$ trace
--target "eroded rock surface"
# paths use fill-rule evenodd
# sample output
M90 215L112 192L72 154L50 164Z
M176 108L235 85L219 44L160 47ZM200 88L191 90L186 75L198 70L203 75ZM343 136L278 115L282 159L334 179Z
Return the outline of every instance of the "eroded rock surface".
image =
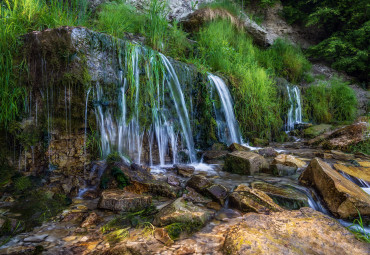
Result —
M145 195L141 195L129 192L122 190L106 190L102 192L99 202L98 208L111 210L115 211L119 211L134 212L142 210L149 206L150 206L152 200L151 196Z
M339 173L330 167L329 165L318 158L314 158L310 163L306 170L301 175L299 178L299 182L303 185L315 188L320 193L329 209L333 214L342 218L345 218L358 215L358 211L362 215L370 215L370 195L368 194L355 184L344 177Z
M223 169L230 172L240 174L249 175L253 175L254 173L258 173L260 170L268 168L268 164L266 160L260 155L253 152L240 151L236 151L228 154L227 155L225 159L225 163Z

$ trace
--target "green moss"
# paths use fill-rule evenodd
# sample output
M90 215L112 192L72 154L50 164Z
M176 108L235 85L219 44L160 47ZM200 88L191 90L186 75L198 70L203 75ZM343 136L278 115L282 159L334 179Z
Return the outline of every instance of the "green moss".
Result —
M168 234L172 240L177 240L180 238L181 234L185 234L189 235L198 231L203 227L203 224L202 224L198 222L189 222L185 223L173 223L164 227L167 231Z

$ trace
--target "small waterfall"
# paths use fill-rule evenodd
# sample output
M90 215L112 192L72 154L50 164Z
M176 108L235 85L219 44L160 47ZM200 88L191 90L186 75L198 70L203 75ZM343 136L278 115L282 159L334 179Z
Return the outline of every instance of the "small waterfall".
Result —
M223 80L219 77L209 73L208 78L211 83L216 89L220 98L222 107L222 112L224 113L225 121L227 125L227 133L226 128L222 126L222 122L219 120L217 120L219 131L219 136L228 133L230 138L226 140L228 144L235 143L241 143L241 137L239 131L238 125L234 115L232 98L230 93L226 85Z
M298 86L291 86L287 85L286 87L289 99L290 105L290 107L288 113L287 120L285 128L286 131L290 131L294 129L294 125L298 123L302 123L302 112L301 97L300 90Z

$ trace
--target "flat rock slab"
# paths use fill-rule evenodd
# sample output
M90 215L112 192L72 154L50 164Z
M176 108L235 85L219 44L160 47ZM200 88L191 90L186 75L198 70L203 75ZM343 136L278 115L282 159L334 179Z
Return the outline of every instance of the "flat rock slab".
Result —
M280 187L264 182L253 182L252 184L252 188L260 190L264 192L273 199L276 203L285 208L294 210L302 207L309 206L308 202L308 198L300 192L288 187Z
M148 195L142 195L122 190L106 190L102 192L98 205L99 208L117 211L133 212L142 210L150 206L152 201L152 197Z
M258 154L252 152L240 151L236 151L228 154L227 155L225 159L225 163L223 169L230 172L240 174L248 175L252 175L255 173L257 173L263 169L268 169L268 164L265 158Z
M346 254L370 254L370 245L357 240L354 235L341 225L335 220L325 215L310 208L302 208L297 211L287 211L272 213L269 215L258 214L252 213L246 214L242 220L228 229L225 234L225 241L223 247L223 254L237 255L244 254L284 254L288 255L303 254L327 254L331 255Z
M364 216L370 216L370 195L368 194L358 186L330 167L329 165L318 158L314 158L306 169L299 178L299 181L302 185L315 188L323 198L330 211L335 215L342 218L345 218L358 216L358 212Z
M370 167L361 167L349 166L341 164L334 164L334 168L339 171L341 171L356 178L361 179L367 182L370 182Z
M230 206L244 212L268 213L272 211L282 211L283 209L278 205L267 195L263 191L256 189L251 189L245 185L241 184L232 192L229 198Z

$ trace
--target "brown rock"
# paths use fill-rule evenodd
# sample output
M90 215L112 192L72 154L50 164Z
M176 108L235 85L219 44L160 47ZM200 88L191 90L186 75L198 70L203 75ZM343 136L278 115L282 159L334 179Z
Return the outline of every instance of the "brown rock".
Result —
M177 177L170 175L169 175L167 179L167 183L173 186L180 186L180 184L181 184L179 179Z
M255 173L259 172L261 170L266 169L268 168L268 164L266 160L260 155L252 152L240 151L236 151L228 154L227 155L225 159L225 163L223 169L230 172L240 174L248 175L252 175Z
M264 157L276 157L278 154L278 152L274 149L272 147L268 147L266 148L260 149L256 152L259 154Z
M335 215L342 218L346 218L358 215L358 210L363 215L370 215L370 195L368 194L359 187L344 177L339 173L331 168L329 165L318 158L316 158L311 161L309 165L299 178L300 183L305 186L314 187L319 193L322 196L330 211Z
M271 198L262 191L256 189L252 189L242 184L241 184L232 192L229 198L230 206L244 212L248 212L267 213L274 211L282 211L283 209L278 206Z
M326 254L331 255L346 254L350 255L357 254L370 254L370 245L357 240L354 235L341 225L335 220L325 215L310 208L302 208L297 211L287 211L272 213L269 215L250 213L245 215L241 222L239 222L227 230L225 236L225 240L223 248L224 254L236 255L245 254Z
M367 182L370 182L370 168L364 167L360 167L348 166L340 164L334 164L334 168L339 171L341 171L347 173L347 174L352 176L363 180Z
M175 170L177 171L177 174L183 177L190 177L194 174L195 168L191 166L187 165L181 165L175 164L177 165L174 165Z
M124 211L133 212L142 210L149 206L150 206L152 200L151 196L145 195L141 195L122 190L106 190L102 192L98 205L98 207L102 209L106 209L116 211Z
M369 123L365 122L359 122L339 129L332 133L323 144L323 147L327 149L343 150L344 151L348 150L351 145L354 145L360 142L365 140L365 133L368 129L369 127Z
M216 151L212 150L210 151L206 151L203 155L203 159L207 162L212 163L210 162L215 162L219 161L224 160L224 159L228 153L229 152L224 150L222 151Z
M341 152L342 151L331 150L332 158L339 160L345 161L354 160L355 158L356 157L352 154Z
M228 148L228 150L232 152L237 151L250 151L250 149L249 148L242 145L236 143L232 143Z
M212 209L218 211L222 209L220 208L222 208L220 204L216 202L210 202L206 204L207 208Z
M202 226L213 217L214 213L207 209L200 208L200 207L195 205L191 202L186 202L184 198L179 198L175 200L175 201L161 209L154 219L153 224L157 226L165 226L174 223L192 224L197 227Z
M156 228L154 231L154 238L156 239L165 245L168 246L172 245L174 242L170 237L168 234L167 230L164 228Z
M305 166L306 164L305 162L291 155L280 154L273 160L272 164L279 164L283 165L297 168L301 168Z
M188 192L182 196L186 201L189 201L195 203L208 203L212 200L211 199L203 197L203 196L190 187L186 187L186 189Z
M84 228L86 227L90 227L88 226L94 225L98 222L99 218L97 214L95 212L91 212L85 219L81 225L80 227Z

